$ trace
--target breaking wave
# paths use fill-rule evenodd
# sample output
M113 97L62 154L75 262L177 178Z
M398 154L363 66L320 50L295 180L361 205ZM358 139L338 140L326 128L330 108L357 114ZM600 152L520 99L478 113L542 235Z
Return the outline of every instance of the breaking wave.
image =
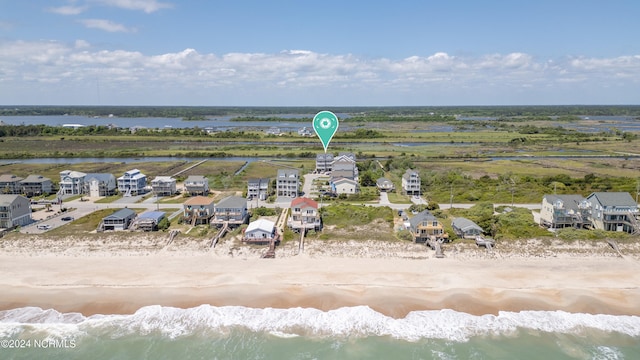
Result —
M463 342L477 336L490 336L511 335L523 330L554 333L579 334L595 330L607 333L617 333L640 338L640 316L597 315L556 311L501 312L497 315L486 315L478 316L451 310L415 311L400 319L386 316L366 306L346 307L328 311L306 308L275 309L271 308L251 308L236 306L217 307L208 305L202 305L187 309L157 306L147 306L130 315L95 315L86 317L78 313L65 313L33 307L29 307L0 311L0 338L10 338L36 333L45 337L60 338L76 337L86 335L118 338L135 335L158 335L174 338L194 335L223 334L235 329L244 329L272 334L279 337L311 336L316 337L353 337L386 336L401 340L440 339Z

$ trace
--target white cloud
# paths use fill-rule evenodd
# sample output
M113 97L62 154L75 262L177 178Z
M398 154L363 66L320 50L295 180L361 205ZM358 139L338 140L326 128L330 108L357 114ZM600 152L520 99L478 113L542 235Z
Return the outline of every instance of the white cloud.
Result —
M83 24L85 27L90 28L97 29L109 32L136 32L135 28L129 28L124 25L117 23L104 19L83 19L78 21Z
M605 58L574 58L538 60L525 53L493 54L477 57L465 57L439 53L428 56L414 56L403 59L363 58L348 54L335 55L303 50L294 50L275 53L232 53L224 54L200 53L194 49L155 55L123 50L100 50L82 39L70 44L52 42L0 41L0 85L0 97L14 103L28 103L32 94L46 91L48 84L66 88L65 93L49 89L51 93L70 97L59 102L76 103L85 96L86 83L100 79L101 93L104 99L110 91L115 96L128 96L119 100L114 98L113 103L153 104L166 102L168 98L175 104L208 104L211 98L248 105L265 104L315 104L319 103L387 105L443 104L514 103L546 104L561 101L585 103L599 96L603 99L616 99L621 103L637 103L634 94L640 93L640 55ZM610 94L611 89L626 89L618 94ZM13 90L24 89L24 95ZM54 98L43 103L56 103Z
M140 10L146 13L151 13L163 9L172 7L172 4L168 3L160 2L156 0L100 0L104 5L116 7L129 10Z
M89 8L86 6L80 6L68 5L66 6L54 7L46 9L50 12L61 15L76 15L80 14Z

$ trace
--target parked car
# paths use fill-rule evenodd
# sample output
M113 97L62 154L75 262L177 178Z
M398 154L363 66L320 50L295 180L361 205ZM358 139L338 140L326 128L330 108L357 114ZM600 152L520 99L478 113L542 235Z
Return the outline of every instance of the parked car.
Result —
M75 219L71 216L64 216L66 217L62 217L61 220L64 221L71 221Z
M51 225L47 224L39 224L41 225L37 225L37 229L40 230L47 230L51 229Z

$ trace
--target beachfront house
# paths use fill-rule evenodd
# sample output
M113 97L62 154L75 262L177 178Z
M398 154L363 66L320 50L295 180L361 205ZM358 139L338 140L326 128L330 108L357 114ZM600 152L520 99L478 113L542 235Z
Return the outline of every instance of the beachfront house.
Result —
M205 176L197 175L191 175L184 181L184 186L186 190L190 196L195 196L199 195L206 196L209 192L209 184L208 180Z
M230 227L236 227L248 223L249 215L247 207L247 202L246 198L238 196L229 196L219 201L214 208L214 216L212 220L212 226L221 227L226 224Z
M334 155L330 153L319 153L316 157L316 165L315 169L317 173L322 173L331 172L334 159Z
M63 195L79 195L83 193L84 187L85 178L87 174L82 172L70 170L65 170L60 172L60 180L59 185L58 194Z
M269 194L270 180L269 178L256 178L254 179L249 179L247 185L247 198L250 199L257 198L255 199L266 200Z
M426 209L409 219L409 229L413 237L413 241L416 243L424 243L428 241L435 241L444 242L448 241L448 235L444 230L443 224L433 215Z
M114 175L110 173L87 173L84 179L84 188L83 192L91 197L102 197L111 196L116 193L117 185L116 179Z
M421 181L419 173L416 171L411 169L407 169L405 173L403 174L402 179L402 190L404 194L409 195L421 195Z
M259 219L250 223L247 227L244 232L243 241L248 243L257 244L269 244L277 239L277 233L274 221L263 219Z
M0 194L21 194L21 189L20 182L24 178L11 174L4 174L0 176Z
M195 196L186 200L183 204L183 221L192 225L193 226L203 224L209 224L214 213L214 202L213 198L202 196Z
M131 224L129 228L132 230L153 231L158 231L158 225L166 216L165 212L159 211L147 211L137 216Z
M151 186L153 194L157 196L171 196L176 194L177 190L176 179L170 176L157 176L151 181Z
M128 208L123 208L106 217L104 217L98 227L98 231L120 231L127 230L129 226L133 221L136 216L136 212Z
M139 169L133 169L126 172L122 176L117 179L118 191L126 197L139 195L145 193L145 188L147 184L147 179L146 175L142 174Z
M299 171L296 169L280 169L277 171L276 192L278 198L294 198L298 196L300 183L299 178Z
M591 225L590 217L592 208L592 204L587 199L580 195L569 194L565 195L546 194L543 196L540 214L540 225L552 229L569 227L578 228L585 228Z
M482 228L474 222L466 218L460 217L453 219L452 226L454 231L459 238L468 239L474 239L478 236L482 235L484 232Z
M33 221L31 217L32 212L29 199L21 195L11 194L2 194L0 197L0 228L7 229L11 229L18 226L22 226L30 224Z
M390 192L394 190L395 188L393 182L386 178L382 177L378 179L377 178L376 185L379 191L384 192Z
M594 192L586 198L592 205L590 218L593 228L602 230L632 233L636 233L640 232L640 227L638 223L638 205L628 192Z
M24 179L20 181L21 194L28 197L44 195L50 195L53 191L53 185L51 179L40 175L29 175Z
M313 230L318 231L322 229L322 222L318 204L315 200L304 197L300 197L292 200L290 205L291 213L287 223L288 227L297 232L309 230Z

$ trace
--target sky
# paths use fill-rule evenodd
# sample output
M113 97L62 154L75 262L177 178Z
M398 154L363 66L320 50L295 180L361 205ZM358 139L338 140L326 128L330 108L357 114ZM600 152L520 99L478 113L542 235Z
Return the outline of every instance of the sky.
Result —
M0 105L138 105L239 106L382 106L640 104L640 0L397 0L339 1L271 0L0 0Z

